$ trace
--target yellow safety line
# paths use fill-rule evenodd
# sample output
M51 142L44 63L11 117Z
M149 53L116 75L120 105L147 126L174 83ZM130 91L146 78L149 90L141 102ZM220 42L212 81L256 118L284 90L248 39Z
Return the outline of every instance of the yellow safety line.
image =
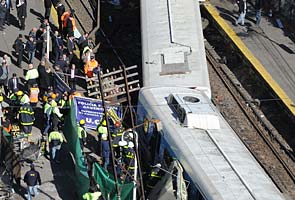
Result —
M223 19L219 14L219 12L208 2L204 3L206 9L218 24L224 31L232 41L240 50L242 53L255 68L260 74L264 79L271 87L274 91L280 98L292 113L295 115L295 108L292 106L295 105L292 101L278 84L267 71L264 67L260 62L246 46L233 30Z

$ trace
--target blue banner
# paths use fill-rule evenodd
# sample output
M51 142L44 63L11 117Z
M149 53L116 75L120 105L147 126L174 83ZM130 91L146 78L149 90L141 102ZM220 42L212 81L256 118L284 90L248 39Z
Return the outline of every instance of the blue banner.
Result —
M102 118L104 110L103 109L101 100L94 99L83 97L74 97L74 102L76 114L76 119L78 124L81 119L84 119L86 122L85 127L91 129L96 129L99 123ZM113 106L112 107L108 107L108 110L113 109L120 118L121 115L120 108Z

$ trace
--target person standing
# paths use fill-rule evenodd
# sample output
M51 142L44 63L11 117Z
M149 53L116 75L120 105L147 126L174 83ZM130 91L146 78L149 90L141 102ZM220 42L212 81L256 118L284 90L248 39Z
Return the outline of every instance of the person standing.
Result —
M27 40L25 47L26 45L26 49L28 53L28 58L29 64L32 64L33 63L33 59L35 56L36 46L36 42L32 36L30 36L28 42Z
M244 25L245 19L247 7L247 3L246 0L238 0L237 3L239 8L239 12L240 14L238 20L237 19L236 24L237 26L240 22L243 27Z
M3 59L2 63L2 67L0 67L0 83L1 91L3 86L4 90L5 95L6 94L8 93L7 88L7 82L9 74L8 63L7 65L7 60Z
M8 81L8 90L10 95L14 93L14 91L19 90L19 80L16 73L13 73L12 78L11 77Z
M50 146L51 156L51 160L57 162L55 163L60 163L59 156L59 152L61 148L61 146L64 140L63 137L63 135L59 132L57 127L54 127L52 132L50 132L48 139Z
M55 31L54 37L52 37L53 43L52 41L52 45L53 51L52 51L55 58L54 60L55 64L62 55L63 51L63 41L60 34L59 35L58 31Z
M264 0L256 0L255 2L256 16L256 25L260 26L258 25L260 25L261 17L262 10L264 2L262 1Z
M89 61L85 64L84 69L85 75L89 78L93 77L93 74L97 74L99 70L100 66L98 62L95 59L95 58L94 54L91 54L90 57L90 61Z
M45 61L41 61L38 67L39 79L39 84L40 92L39 94L41 99L44 95L52 85L52 74L49 67L48 69L45 65Z
M27 1L25 0L16 0L17 15L20 23L20 30L25 30L25 20L27 16Z
M85 127L85 120L83 119L82 118L79 122L79 124L77 128L78 136L80 142L80 146L83 152L84 145L86 144L86 139L87 135L84 125Z
M14 8L13 7L11 0L5 0L6 2L6 23L9 27L10 25L10 10Z
M19 112L19 117L20 123L22 126L22 130L25 134L30 135L32 134L32 127L34 123L35 119L34 114L34 112L32 108L29 104L30 103L25 103L20 107Z
M62 4L60 0L58 0L56 7L58 18L58 23L59 25L58 30L60 34L62 34L63 26L62 20L61 18L64 12L65 12L65 8L63 4Z
M35 170L35 167L33 163L30 166L31 169L25 173L24 180L24 181L27 185L27 199L30 200L31 200L33 195L34 196L36 197L38 194L38 184L41 185L41 178L39 172Z
M28 70L26 74L25 79L26 81L25 82L27 86L27 91L29 91L32 86L36 84L38 84L38 80L39 76L38 70L33 67L33 64L29 64L28 66Z
M24 44L23 39L21 38L23 38L22 34L19 34L18 38L16 39L14 43L15 45L15 51L17 58L17 66L21 68L22 66L21 64L23 56Z
M72 61L72 60L74 56L75 45L74 42L74 38L73 36L69 36L67 43L67 47L68 53L69 62L71 65Z
M52 4L51 0L44 0L44 4L45 10L44 18L49 20L51 9Z
M6 4L5 0L1 0L0 5L0 31L3 31L4 27L4 25L6 14Z
M69 83L70 88L76 90L76 77L77 71L75 65L76 64L72 64L70 71Z
M102 134L101 137L102 154L103 160L104 162L103 167L106 171L107 169L107 168L110 162L110 143L108 139L107 138L107 134Z

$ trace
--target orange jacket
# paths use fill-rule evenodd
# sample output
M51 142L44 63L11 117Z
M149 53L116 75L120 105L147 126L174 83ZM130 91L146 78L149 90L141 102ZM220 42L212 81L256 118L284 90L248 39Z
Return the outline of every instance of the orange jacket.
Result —
M100 66L96 60L90 60L89 62L88 60L84 67L84 70L85 74L88 74L88 72L93 72L94 69Z
M63 22L63 27L66 27L67 25L67 20L70 16L70 13L71 12L67 11L66 12L65 11L61 17L61 21Z

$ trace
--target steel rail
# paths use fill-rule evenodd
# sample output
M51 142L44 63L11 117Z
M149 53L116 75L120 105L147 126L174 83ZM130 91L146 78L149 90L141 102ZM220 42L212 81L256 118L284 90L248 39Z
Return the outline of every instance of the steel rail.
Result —
M225 76L227 77L226 73L215 59L210 52L210 51L207 47L206 49L206 55L207 59L210 63L212 66L214 70L220 78L230 93L237 103L239 107L242 111L246 117L253 126L259 135L263 140L269 148L274 155L275 157L280 163L292 180L295 184L295 176L294 172L290 168L285 160L281 157L279 152L276 149L272 143L257 124L257 119L252 117L248 114L248 112L245 107L245 101L242 102L237 96L234 91L234 90L242 96L239 91L236 87L234 83L233 84L229 78L225 78ZM267 171L265 168L256 156L255 156L253 152L252 154L265 170ZM278 186L274 180L273 180L275 184L279 187L281 191L285 191L283 189ZM270 173L268 172L272 178ZM232 88L234 87L235 89ZM266 130L269 131L271 130ZM250 149L249 150L252 152Z

